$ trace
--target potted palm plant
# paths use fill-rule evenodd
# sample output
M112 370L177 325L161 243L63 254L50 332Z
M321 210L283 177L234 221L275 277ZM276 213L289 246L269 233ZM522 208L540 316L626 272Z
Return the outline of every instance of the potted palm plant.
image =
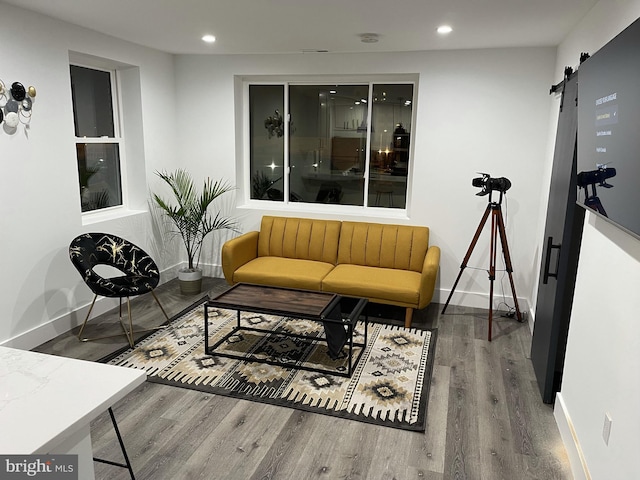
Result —
M219 180L214 182L209 178L205 179L202 191L198 191L190 174L185 169L179 169L172 173L162 172L155 172L172 190L175 202L166 200L157 194L152 194L156 204L169 218L183 242L186 250L188 261L187 268L179 270L178 275L181 292L185 294L195 294L201 292L202 276L202 271L199 266L203 243L207 235L214 231L224 229L237 230L235 220L225 216L219 211L212 214L210 210L211 205L217 198L234 189L231 185L224 181Z

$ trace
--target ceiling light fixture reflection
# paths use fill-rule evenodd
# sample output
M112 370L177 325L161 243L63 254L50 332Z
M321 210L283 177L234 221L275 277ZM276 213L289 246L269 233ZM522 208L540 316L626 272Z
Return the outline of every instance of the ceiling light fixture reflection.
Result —
M453 29L452 28L451 26L447 25L442 25L437 28L437 33L444 35L451 33Z
M376 33L364 33L360 35L361 42L366 43L377 43L379 40L379 35Z
M213 43L216 41L216 37L213 35L207 34L202 37L202 40L207 43Z

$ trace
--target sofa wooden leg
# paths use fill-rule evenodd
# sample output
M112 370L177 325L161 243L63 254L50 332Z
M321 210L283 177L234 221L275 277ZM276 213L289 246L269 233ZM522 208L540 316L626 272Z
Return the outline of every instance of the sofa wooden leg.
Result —
M414 309L409 307L410 308L406 308L405 321L405 328L410 328L411 326L412 318Z

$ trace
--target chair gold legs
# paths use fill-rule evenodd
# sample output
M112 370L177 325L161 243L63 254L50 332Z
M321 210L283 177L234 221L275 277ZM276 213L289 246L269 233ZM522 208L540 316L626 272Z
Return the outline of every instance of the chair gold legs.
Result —
M127 329L122 321L122 297L120 300L120 313L119 318L120 324L123 329L124 333L128 340L131 347L135 346L134 345L134 334L138 333L142 333L150 331L157 330L165 328L165 326L153 327L145 329L139 330L133 330L133 325L131 311L130 299L131 298L127 297L127 310L129 322L129 328ZM164 315L167 320L170 320L166 312L159 301L153 289L151 292L156 302L160 308Z
M86 317L78 334L78 339L82 341L88 341L82 339L82 334L93 308L98 295L96 294L93 299L91 305L89 309Z
M127 297L127 310L129 322L129 328L127 329L122 321L122 296L119 300L119 321L125 335L131 347L133 347L134 343L133 333L134 335L133 326L131 312L130 299L131 298Z
M130 298L126 296L127 302L127 307L128 327L124 324L122 316L122 296L119 300L119 322L122 328L123 333L90 338L83 338L82 334L87 323L98 295L95 295L92 302L86 317L77 336L80 341L84 342L124 335L126 337L130 347L134 347L134 334L157 330L165 328L165 326L153 327L134 331L131 310ZM162 306L155 292L152 290L151 292L156 302L167 320L170 320L165 310Z
M157 296L156 295L154 290L151 290L151 294L152 294L156 302L162 311L166 319L169 320L169 318L166 312L162 306Z

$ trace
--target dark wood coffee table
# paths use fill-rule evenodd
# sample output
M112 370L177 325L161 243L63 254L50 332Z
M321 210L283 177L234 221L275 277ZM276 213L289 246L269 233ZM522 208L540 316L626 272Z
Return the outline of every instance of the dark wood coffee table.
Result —
M365 349L367 343L368 319L365 309L368 300L363 298L347 297L327 292L320 292L242 283L238 283L205 304L205 354L215 355L247 361L264 363L319 372L348 377L352 374ZM321 368L315 368L283 362L275 358L259 358L248 353L243 356L215 350L241 331L253 331L268 334L271 330L241 325L241 312L249 312L290 317L322 322L326 327L340 325L346 332L346 341L344 346L347 350L348 364L345 372ZM237 324L231 331L213 345L209 345L209 330L208 326L209 308L237 310ZM364 343L357 343L353 341L354 328L361 315L364 315ZM326 342L326 339L296 333L279 331L277 335L309 339ZM354 360L353 356L354 347L359 347L359 352Z

